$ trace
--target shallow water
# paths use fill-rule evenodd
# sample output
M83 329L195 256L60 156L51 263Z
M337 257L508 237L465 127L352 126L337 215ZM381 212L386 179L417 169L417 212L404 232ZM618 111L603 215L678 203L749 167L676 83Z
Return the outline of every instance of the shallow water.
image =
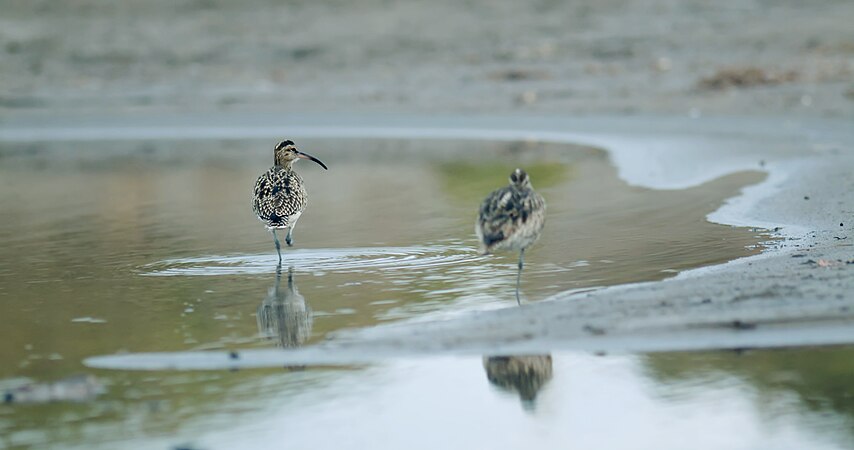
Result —
M325 339L342 329L466 310L514 306L515 255L477 256L472 226L479 201L491 190L503 184L513 167L525 167L549 204L547 228L539 245L527 253L523 283L524 301L537 301L558 292L665 278L683 270L754 254L765 237L751 230L709 224L704 217L744 186L762 180L762 174L749 172L728 176L691 189L658 191L628 186L620 181L603 150L532 142L488 142L314 139L298 143L331 167L328 173L305 161L299 164L312 199L295 232L295 248L285 248L285 272L277 283L272 239L251 213L250 193L254 178L270 164L269 141L96 142L5 144L0 148L0 242L0 315L6 320L0 347L0 379L22 377L45 382L88 370L80 363L84 357L109 353L303 345ZM480 361L443 359L346 370L258 371L231 373L171 373L95 372L109 390L94 403L0 406L0 446L54 443L89 445L125 440L177 434L193 440L214 432L219 424L237 422L251 430L259 416L282 417L307 409L315 413L299 416L315 427L358 420L335 413L372 395L372 387L396 390L387 411L406 406L402 398L419 390L425 401L437 402L454 378L433 385L423 372L446 376L464 371L490 401L476 400L472 414L491 414L488 403L506 401L488 389ZM553 386L578 361L586 368L624 364L616 373L643 385L669 385L644 371L645 357L600 358L572 355L555 359ZM407 439L412 430L402 424L389 426L397 439ZM248 438L237 430L207 442L206 448L221 440ZM554 415L530 427L548 429L564 416ZM170 436L160 448L181 443ZM255 441L254 447L275 446L268 441ZM513 412L499 420L512 422ZM527 439L525 430L513 439Z
M231 424L228 413L214 414L201 420L191 420L178 437L161 442L194 442L202 448L492 448L507 449L522 448L709 449L732 448L755 449L848 449L854 433L850 375L851 348L786 350L739 353L721 352L600 357L574 353L541 356L527 367L540 367L543 382L531 382L531 377L501 377L502 373L489 373L489 364L474 358L444 358L398 361L348 373L309 388L300 383L300 374L272 375L251 392L243 391L244 398L255 398L255 412L247 412L240 424L216 431L211 424Z

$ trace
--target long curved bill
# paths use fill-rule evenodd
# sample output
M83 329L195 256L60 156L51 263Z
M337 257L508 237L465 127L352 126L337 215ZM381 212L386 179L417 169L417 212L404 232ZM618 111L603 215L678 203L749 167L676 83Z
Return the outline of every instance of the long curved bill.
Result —
M315 157L303 152L297 152L297 157L303 159L311 160L311 161L315 162L321 166L326 170L328 170L328 168L323 162L316 158Z

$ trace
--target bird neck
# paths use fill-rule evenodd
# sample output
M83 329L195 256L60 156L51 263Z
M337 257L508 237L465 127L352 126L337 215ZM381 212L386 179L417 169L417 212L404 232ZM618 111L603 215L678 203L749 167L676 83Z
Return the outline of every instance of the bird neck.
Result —
M287 160L283 161L278 159L274 161L275 166L281 167L287 171L291 171L293 167L295 160Z

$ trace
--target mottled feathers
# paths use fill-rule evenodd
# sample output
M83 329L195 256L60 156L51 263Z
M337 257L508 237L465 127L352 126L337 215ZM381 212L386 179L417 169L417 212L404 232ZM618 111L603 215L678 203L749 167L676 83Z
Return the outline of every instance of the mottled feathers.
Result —
M534 243L539 237L544 226L546 205L542 196L533 190L526 173L519 168L510 175L510 185L498 189L489 194L481 205L476 223L475 230L479 240L481 253L490 253L496 250L523 250Z
M256 182L254 190L254 200L253 204L254 210L259 219L269 228L287 228L293 226L307 204L307 194L301 177L289 167L274 166L259 177Z

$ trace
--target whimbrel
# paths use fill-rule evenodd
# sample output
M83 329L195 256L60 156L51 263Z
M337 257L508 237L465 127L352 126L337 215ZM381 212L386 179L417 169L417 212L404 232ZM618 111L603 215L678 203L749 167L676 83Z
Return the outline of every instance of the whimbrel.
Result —
M257 179L254 189L254 198L253 205L256 216L272 231L280 265L282 260L279 240L276 234L277 229L287 229L286 242L288 246L293 246L292 233L296 224L307 204L307 193L302 179L293 169L294 162L298 159L310 159L328 170L327 166L315 157L299 151L291 140L286 140L279 143L274 150L274 165Z
M519 257L516 290L517 303L521 305L519 290L525 250L539 239L545 220L546 203L541 195L534 191L526 172L517 168L509 177L509 185L498 189L489 194L481 205L475 229L480 245L481 254L488 254L498 250L519 250Z
M483 363L488 379L492 384L508 390L518 392L525 407L533 409L537 395L541 389L553 376L553 366L551 354L541 355L484 356Z

